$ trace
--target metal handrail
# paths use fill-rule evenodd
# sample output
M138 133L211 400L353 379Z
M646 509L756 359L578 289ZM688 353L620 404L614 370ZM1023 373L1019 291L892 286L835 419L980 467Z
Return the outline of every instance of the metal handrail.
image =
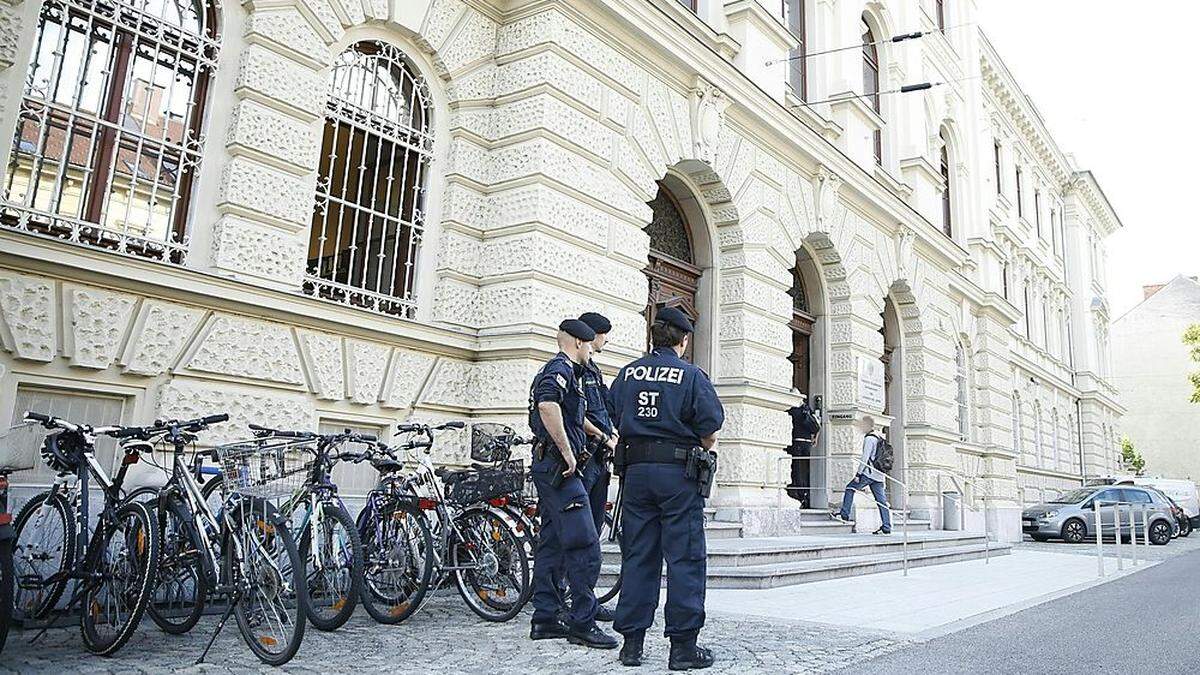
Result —
M948 474L955 484L961 491L958 497L950 493L946 493L941 490L941 482L942 474L938 473L938 497L950 497L958 502L960 513L960 527L965 531L966 527L965 512L966 505L965 500L965 490L961 490L956 478L953 474ZM974 505L970 507L972 511L981 513L983 517L985 553L985 565L990 565L990 535L987 520L986 508L982 509L976 508ZM938 507L942 510L942 527L945 528L945 508L943 504ZM963 477L965 483L973 485L972 481Z
M908 542L908 524L909 496L908 485L884 472L879 472L885 477L885 486L887 480L891 480L902 488L904 509L901 513L903 518L902 527L902 553L903 575L907 577L909 565ZM854 460L860 467L872 468L859 457L851 456L843 456L837 457L826 455L819 456L787 456L779 457L778 460L815 460L838 461ZM872 499L877 505L887 509L890 519L894 521L895 510L888 504L878 502L872 494ZM803 488L807 489L819 489L817 488Z

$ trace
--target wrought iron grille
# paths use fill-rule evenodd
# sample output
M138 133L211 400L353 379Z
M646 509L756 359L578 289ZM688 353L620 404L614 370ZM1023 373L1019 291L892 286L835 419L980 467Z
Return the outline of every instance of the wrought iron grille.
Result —
M333 68L331 94L328 105L304 292L321 298L390 315L411 317L415 311L414 283L417 257L424 228L428 168L432 158L433 141L429 88L402 51L380 41L358 42L339 56Z
M200 161L207 82L216 65L219 44L214 7L206 0L45 0L41 9L31 63L27 73L0 206L0 225L30 233L180 264L186 255L189 198Z

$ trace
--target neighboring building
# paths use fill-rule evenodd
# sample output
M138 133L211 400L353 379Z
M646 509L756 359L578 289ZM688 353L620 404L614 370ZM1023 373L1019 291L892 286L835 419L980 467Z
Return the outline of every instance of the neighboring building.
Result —
M710 373L727 407L716 505L741 517L747 534L790 531L800 515L783 491L789 408L805 396L822 396L828 417L811 470L817 504L828 502L850 475L859 444L852 423L866 413L887 421L914 512L936 510L946 478L970 482L985 499L994 531L1016 539L1021 502L1112 469L1120 408L1108 382L1102 241L1121 224L1094 180L1064 155L975 22L974 1L866 2L839 0L615 0L571 3L530 0L299 0L291 4L114 1L124 12L83 0L4 0L0 10L0 129L12 138L0 151L0 416L38 407L103 422L230 411L235 423L386 429L403 417L523 420L529 378L554 349L553 330L562 317L594 309L612 317L615 333L602 362L610 372L643 349L647 320L661 303L677 304L699 318L692 357ZM925 91L891 93L906 83L949 82ZM462 443L452 442L440 459L462 461ZM26 486L49 478L41 472L13 478ZM241 433L229 424L211 439L229 439ZM911 31L930 31L922 38L890 41Z
M1120 389L1127 411L1121 421L1122 429L1145 459L1147 475L1200 481L1200 404L1191 402L1193 387L1188 375L1200 369L1200 365L1191 359L1191 347L1181 340L1187 327L1200 323L1200 285L1196 277L1177 276L1168 283L1144 286L1144 300L1118 318L1112 325L1113 383Z

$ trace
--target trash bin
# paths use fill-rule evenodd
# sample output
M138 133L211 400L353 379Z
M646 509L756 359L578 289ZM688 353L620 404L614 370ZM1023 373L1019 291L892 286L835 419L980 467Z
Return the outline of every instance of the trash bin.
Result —
M962 513L960 503L961 496L955 491L943 491L942 496L943 524L942 529L949 531L957 531L962 530L963 526L961 517Z

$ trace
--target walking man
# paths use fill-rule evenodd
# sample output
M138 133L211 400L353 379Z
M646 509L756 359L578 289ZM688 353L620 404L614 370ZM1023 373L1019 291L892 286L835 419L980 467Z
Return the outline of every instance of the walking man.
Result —
M590 456L580 470L582 483L589 496L590 507L597 534L603 530L610 479L609 463L618 439L617 433L612 425L608 392L600 367L589 357L583 372L583 385L586 401L585 427L588 434L588 449ZM580 316L579 320L587 324L595 333L591 351L593 355L602 352L612 327L610 322L604 315L588 311ZM599 604L596 616L596 621L611 622L614 618L613 610Z
M846 487L840 511L832 514L833 519L842 522L850 522L850 511L852 507L855 492L865 487L869 487L880 512L882 526L872 534L887 535L891 533L892 525L885 487L886 473L877 466L880 461L880 451L884 442L882 436L876 433L874 420L869 416L863 416L858 427L864 434L861 459L856 476Z
M715 660L711 651L697 646L697 636L705 621L706 551L702 508L716 470L715 455L711 450L724 420L723 408L708 377L700 368L683 360L694 327L680 310L669 307L660 309L651 328L653 352L625 366L614 379L610 393L615 423L622 439L613 465L623 481L621 525L622 529L622 584L613 628L625 637L619 660L626 666L641 665L645 631L651 626L658 603L664 558L668 574L664 633L671 641L669 669L709 668Z
M560 351L535 375L530 391L529 424L536 438L531 472L538 491L541 527L534 557L531 640L566 638L572 643L602 649L616 648L618 642L595 624L597 604L593 590L598 578L601 563L599 542L586 492L577 472L577 454L583 451L585 441L584 422L586 406L581 378L595 335L592 329L579 320L569 319L560 324L557 340ZM560 574L566 574L571 596L570 610L566 612L556 582ZM566 623L557 617L564 611Z

